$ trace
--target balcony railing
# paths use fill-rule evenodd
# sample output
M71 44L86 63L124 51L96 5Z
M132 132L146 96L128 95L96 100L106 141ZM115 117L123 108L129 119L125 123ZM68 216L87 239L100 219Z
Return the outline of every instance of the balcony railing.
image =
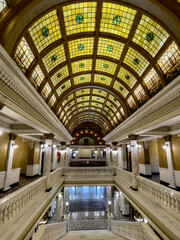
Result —
M63 170L63 174L66 176L75 176L84 175L93 176L91 175L97 176L101 175L104 176L102 175L108 176L106 175L110 176L114 176L112 175L116 172L115 171L114 167L84 167L80 168L74 167L70 167L68 168L64 168Z

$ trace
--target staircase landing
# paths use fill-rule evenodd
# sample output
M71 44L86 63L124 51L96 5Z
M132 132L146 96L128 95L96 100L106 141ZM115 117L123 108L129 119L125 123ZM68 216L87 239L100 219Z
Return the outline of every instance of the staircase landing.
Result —
M111 240L126 240L126 238L121 237L114 233L107 230L100 230L96 231L75 231L69 232L63 236L60 240L72 240L70 239L77 240Z

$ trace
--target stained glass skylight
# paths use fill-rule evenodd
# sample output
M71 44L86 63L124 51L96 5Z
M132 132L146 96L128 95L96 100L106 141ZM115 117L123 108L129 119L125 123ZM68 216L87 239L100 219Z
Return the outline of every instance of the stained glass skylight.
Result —
M67 66L64 66L64 67L58 70L51 78L53 85L56 86L60 81L69 76L69 71Z
M88 71L92 70L92 59L83 59L85 60L81 60L74 62L72 62L72 68L73 74L76 73L81 72Z
M78 33L83 32L91 32L95 31L96 15L96 7L97 3L95 2L80 2L82 3L77 3L68 5L63 7L64 20L66 29L66 34L69 35Z
M49 95L52 89L51 88L49 84L50 83L46 83L43 89L42 90L41 94L44 99L46 99Z
M110 86L112 80L113 79L104 75L96 74L95 74L94 78L94 82L97 83L104 84Z
M121 94L125 97L126 97L129 92L124 86L117 81L115 81L113 88L115 89Z
M59 96L69 88L71 87L71 81L69 80L64 83L56 90L58 95Z
M95 70L98 71L109 73L113 75L115 72L117 66L118 65L114 63L106 60L98 59L96 61L96 66Z
M131 88L134 86L137 81L137 80L134 76L134 75L129 72L129 71L122 67L121 67L118 73L118 78L120 78L122 80Z
M41 18L37 21L29 28L29 32L39 52L40 52L44 49L49 45L57 40L62 38L58 18L56 12L56 10L52 10L54 11L50 12Z
M74 40L69 42L69 47L70 57L72 58L80 56L88 55L92 55L93 53L94 42L94 38L79 38L81 39Z
M74 77L74 85L85 83L87 83L91 81L91 74L83 74L85 75L81 75Z

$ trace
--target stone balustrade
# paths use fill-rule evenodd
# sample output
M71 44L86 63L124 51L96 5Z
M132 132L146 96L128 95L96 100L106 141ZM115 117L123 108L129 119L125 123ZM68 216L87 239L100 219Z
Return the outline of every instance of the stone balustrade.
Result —
M46 178L44 177L41 178L27 185L8 195L1 199L0 200L0 227L8 222L12 219L19 213L24 209L28 206L27 205L36 200L39 195L45 192L45 184Z
M51 186L54 186L58 184L60 179L62 178L62 174L63 172L62 168L59 168L55 170L56 171L51 172L50 176Z
M120 221L110 220L109 223L109 227L110 231L114 232L123 237L134 240L134 239L139 240L160 240L150 227L148 224L144 223L134 222Z
M63 174L66 176L73 175L71 176L80 175L92 175L96 176L103 175L108 176L106 175L111 176L113 176L114 172L115 174L115 169L112 167L83 167L79 168L75 167L71 167L67 168L64 168L63 170Z
M116 177L120 179L122 181L128 184L129 185L133 184L132 183L132 173L127 171L120 168L116 168Z
M146 195L161 204L162 206L163 207L167 209L168 208L172 211L176 212L176 213L180 214L180 193L160 184L147 179L143 177L138 176L137 178L138 182L138 191Z

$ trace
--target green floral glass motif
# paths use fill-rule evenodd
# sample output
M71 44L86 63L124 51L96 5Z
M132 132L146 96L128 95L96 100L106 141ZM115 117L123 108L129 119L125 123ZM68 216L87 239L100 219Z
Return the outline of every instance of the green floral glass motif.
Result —
M63 89L65 88L65 85L64 85L60 88Z
M131 78L129 77L131 76L127 75L124 77L128 80Z
M103 77L100 79L103 81L105 81L105 78Z
M103 67L106 69L109 67L108 64L104 64Z
M72 104L68 104L68 107L72 106L70 105Z
M66 101L69 99L67 96Z
M108 111L109 112L110 112L109 108Z
M102 93L103 92L99 90L98 93Z
M123 87L118 88L122 91L123 91Z
M57 78L59 78L63 75L60 73L59 73L57 74Z
M100 98L97 98L97 100L100 100Z
M84 49L84 45L82 44L81 43L78 47L78 48L80 51Z
M115 103L116 101L118 100L114 98Z
M81 109L84 110L84 108Z
M79 14L76 16L76 20L78 24L82 23L84 20L84 19L83 15Z
M137 65L139 64L139 59L137 58L136 57L133 61L134 64Z
M146 40L149 42L151 42L154 38L154 33L153 32L149 32L146 36Z
M113 105L109 105L112 107L113 109Z
M84 103L81 104L84 105Z
M49 34L49 29L47 27L43 27L41 33L42 31L42 35L45 37L47 37Z
M120 16L116 16L113 18L113 22L115 25L119 25L120 21L121 21Z
M84 100L84 96L83 98L80 99Z
M107 48L108 51L111 52L113 51L113 46L109 45Z
M81 93L84 93L84 90L82 90Z
M97 102L96 105L97 106L98 106Z
M82 63L78 66L81 68L85 67L84 66L84 64Z
M58 59L57 58L54 54L51 58L51 61L54 62Z
M80 77L80 80L84 80L84 77Z
M97 108L94 109L97 110Z

